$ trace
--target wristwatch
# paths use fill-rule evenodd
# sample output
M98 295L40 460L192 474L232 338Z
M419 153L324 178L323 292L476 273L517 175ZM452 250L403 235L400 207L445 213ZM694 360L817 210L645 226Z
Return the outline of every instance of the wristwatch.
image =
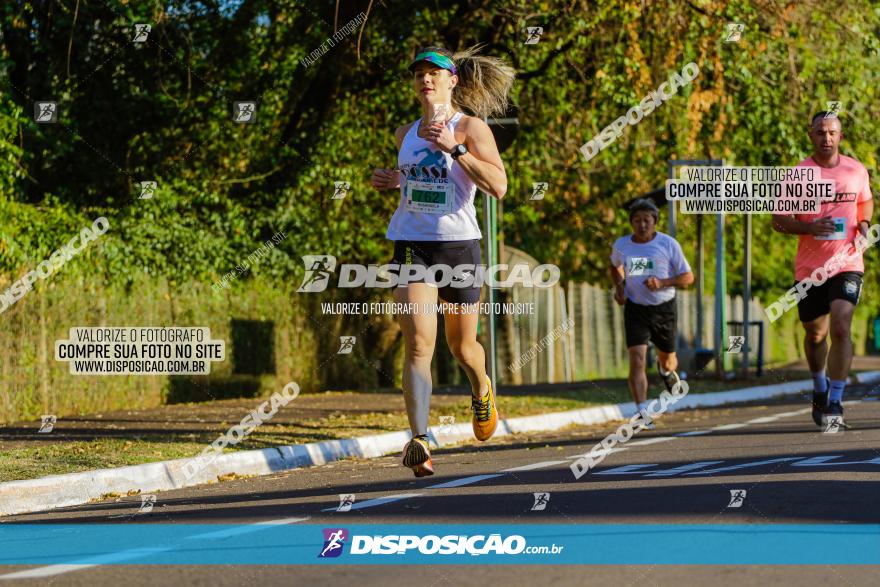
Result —
M451 153L452 159L455 160L459 157L469 152L465 144L458 144L453 147Z

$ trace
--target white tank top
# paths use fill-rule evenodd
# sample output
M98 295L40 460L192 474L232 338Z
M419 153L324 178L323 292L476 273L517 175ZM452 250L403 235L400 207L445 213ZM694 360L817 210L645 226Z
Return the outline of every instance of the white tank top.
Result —
M433 241L448 241L481 239L482 235L477 222L474 204L476 186L450 154L444 152L435 144L418 136L419 120L411 125L403 140L398 157L398 167L401 171L401 196L399 204L388 226L386 238L392 240ZM446 125L453 133L464 113L458 111Z

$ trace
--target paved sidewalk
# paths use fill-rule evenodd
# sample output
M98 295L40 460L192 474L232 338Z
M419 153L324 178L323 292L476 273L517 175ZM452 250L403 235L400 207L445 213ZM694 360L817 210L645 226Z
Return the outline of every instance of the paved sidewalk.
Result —
M39 434L40 422L22 422L0 427L0 482L184 458L196 455L263 402L261 398L242 398L192 404L168 405L150 409L124 410L80 416L60 416L51 433ZM362 437L408 429L402 391L389 389L377 392L343 392L303 393L232 449L236 451L272 448ZM499 411L505 419L629 402L629 395L625 380L616 379L541 385L500 387L499 392ZM691 395L809 378L805 366L796 364L780 369L768 369L766 375L759 379L720 382L710 379L690 380ZM431 426L453 421L466 424L470 422L469 389L460 388L437 388L432 399ZM880 357L857 357L853 370L880 370ZM656 397L663 386L655 375L651 381L651 397Z

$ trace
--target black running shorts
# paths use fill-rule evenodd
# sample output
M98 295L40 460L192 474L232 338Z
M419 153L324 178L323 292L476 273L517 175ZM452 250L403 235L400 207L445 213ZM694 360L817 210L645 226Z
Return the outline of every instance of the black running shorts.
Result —
M624 318L627 347L646 345L650 340L657 349L665 353L675 352L675 345L677 326L676 300L674 299L655 305L640 305L627 300L624 307Z
M430 267L437 265L445 265L449 267L448 272L460 265L471 265L476 268L481 262L480 239L475 240L453 241L394 241L394 257L391 263L402 265L409 264ZM481 286L459 287L454 287L451 279L449 285L440 285L438 294L441 300L450 303L459 303L472 304L480 301ZM426 282L423 278L412 282ZM474 271L469 271L470 275L476 277Z
M863 272L842 272L826 280L822 285L814 285L806 291L806 297L798 301L798 314L801 322L810 322L820 317L830 313L831 300L844 299L857 306L859 300L863 281Z

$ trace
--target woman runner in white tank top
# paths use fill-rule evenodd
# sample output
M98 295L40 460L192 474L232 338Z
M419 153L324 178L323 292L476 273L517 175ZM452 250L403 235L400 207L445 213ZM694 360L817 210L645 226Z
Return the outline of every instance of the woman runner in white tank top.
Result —
M439 288L416 278L394 289L394 300L411 310L397 314L405 345L403 389L413 439L404 446L403 463L419 477L433 474L427 434L432 386L431 363L437 331L437 317L435 312L423 312L440 301L455 305L443 313L447 341L450 350L467 375L472 389L472 425L476 438L483 441L491 437L498 423L494 389L486 374L485 353L476 336L479 315L473 305L479 301L480 287L473 284L475 274L454 267L480 265L479 230L474 202L476 188L500 200L507 190L507 178L493 135L482 117L504 113L515 72L498 59L476 55L476 47L456 54L435 46L420 49L408 68L413 74L413 88L421 106L422 118L397 128L394 135L399 152L396 169L374 169L372 184L378 190L400 189L400 199L385 236L395 243L394 263L402 265L400 275L404 275L404 265L431 267L448 266L453 283ZM467 117L460 109L464 108L476 115Z

